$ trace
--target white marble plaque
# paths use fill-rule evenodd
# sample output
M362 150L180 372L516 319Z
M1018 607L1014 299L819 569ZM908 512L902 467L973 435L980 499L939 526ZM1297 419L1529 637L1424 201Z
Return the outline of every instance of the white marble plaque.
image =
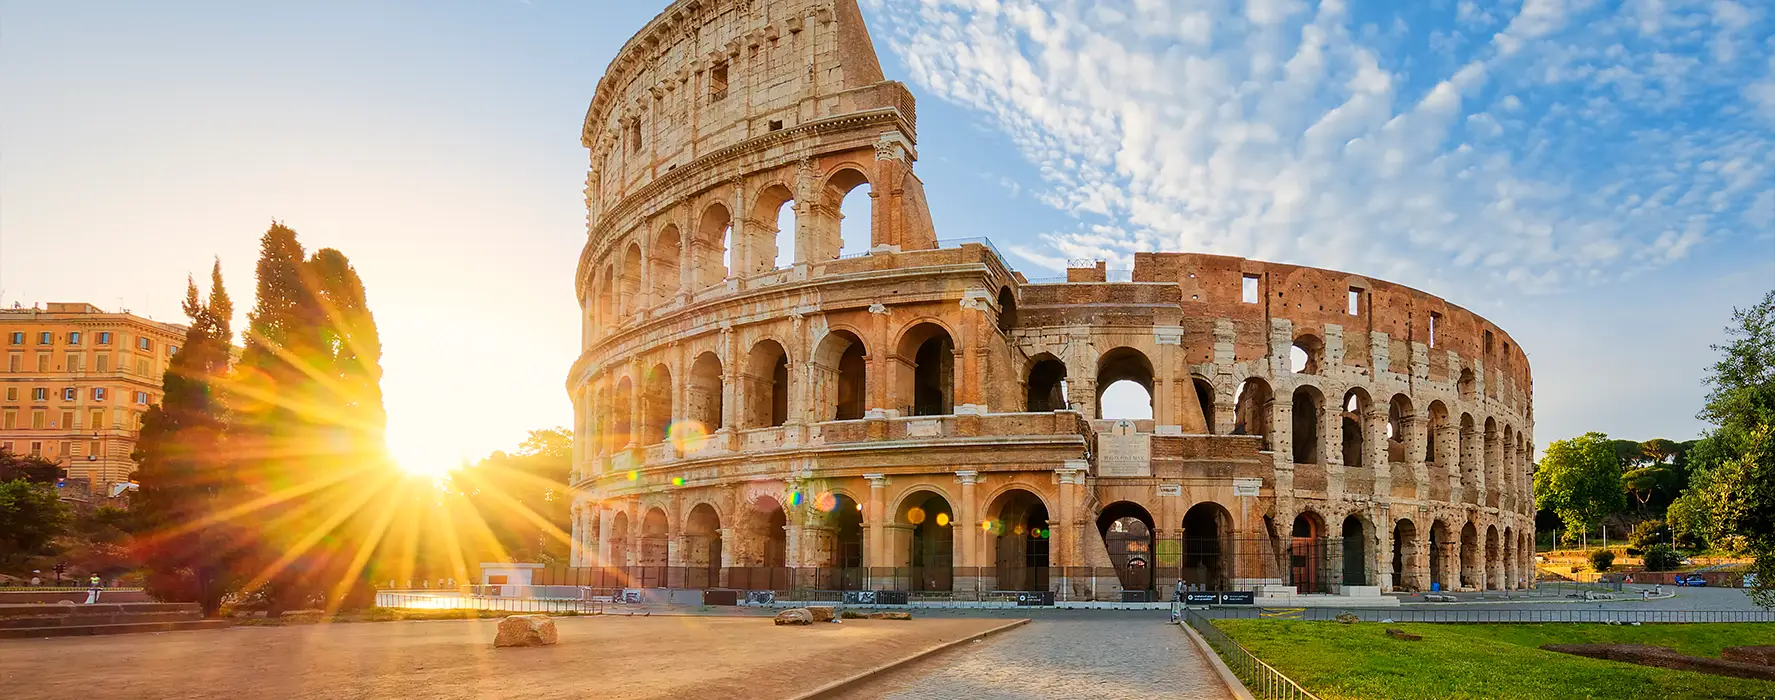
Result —
M1258 496L1262 485L1262 478L1237 478L1233 479L1234 496L1241 497L1247 496L1254 497Z
M1150 435L1136 432L1133 421L1119 419L1108 430L1098 434L1097 464L1099 477L1145 477L1151 475L1150 458Z
M1158 486L1158 493L1161 497L1178 496L1182 496L1182 486L1179 484L1162 484Z

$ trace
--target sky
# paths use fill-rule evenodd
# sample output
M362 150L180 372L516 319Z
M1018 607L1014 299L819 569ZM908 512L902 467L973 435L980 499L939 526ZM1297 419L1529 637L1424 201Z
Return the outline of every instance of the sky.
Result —
M1423 289L1486 316L1514 336L1532 363L1538 444L1595 430L1631 439L1697 437L1704 375L1732 313L1775 287L1775 9L1749 0L1303 2L1294 0L1204 1L862 0L886 73L907 83L919 101L919 163L940 238L987 236L1029 277L1056 275L1067 258L1100 257L1126 268L1137 250L1199 251L1345 270ZM621 44L665 6L664 0L236 3L0 2L0 304L78 300L176 322L185 279L220 259L244 327L259 237L273 218L295 228L306 247L342 249L361 272L382 336L391 450L407 463L453 464L517 445L528 430L572 423L565 382L581 331L571 278L585 237L580 126L598 79Z

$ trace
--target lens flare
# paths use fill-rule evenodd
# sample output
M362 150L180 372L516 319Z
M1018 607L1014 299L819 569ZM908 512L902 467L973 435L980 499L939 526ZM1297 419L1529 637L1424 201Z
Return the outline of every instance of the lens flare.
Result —
M940 528L948 525L950 521L949 514L940 512L936 515L935 522Z
M915 525L920 524L926 519L926 513L921 507L914 507L907 511L906 515L908 522Z
M1016 525L1013 530L1013 534L1018 535L1022 535L1024 532L1024 526L1020 525Z
M823 492L816 497L814 504L817 509L822 512L830 513L837 509L838 505L838 497L830 492Z
M678 454L691 454L701 451L707 444L709 433L706 427L699 421L687 419L680 419L672 422L668 427L666 436L667 440Z
M790 493L788 501L791 506L799 506L803 504L805 500L805 497L803 493L799 491L795 491Z
M628 480L633 481L638 481L639 474L638 470L630 470L627 474Z
M683 486L686 480L681 476L676 476L671 479L672 485L677 486Z
M993 530L993 522L990 520L982 520L981 525L983 531L990 532Z

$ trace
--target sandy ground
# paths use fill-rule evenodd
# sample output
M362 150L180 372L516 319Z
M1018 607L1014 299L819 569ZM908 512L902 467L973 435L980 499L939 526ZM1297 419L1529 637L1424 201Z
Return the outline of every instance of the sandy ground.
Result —
M787 698L949 641L1009 623L1003 619L923 619L910 622L856 620L805 627L776 627L766 618L669 617L558 618L559 645L536 648L494 649L491 644L498 620L365 623L279 627L239 627L221 630L36 640L0 640L0 686L8 697L101 699L120 698L660 698L701 697Z

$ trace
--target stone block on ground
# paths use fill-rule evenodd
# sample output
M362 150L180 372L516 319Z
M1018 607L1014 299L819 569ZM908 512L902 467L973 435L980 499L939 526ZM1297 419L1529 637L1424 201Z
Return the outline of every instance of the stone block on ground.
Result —
M1357 616L1348 612L1344 613L1341 613L1334 618L1342 624L1354 624L1361 619Z
M897 611L885 611L883 612L877 612L869 614L869 619L886 620L911 620L912 616L909 612Z
M813 613L805 608L793 608L782 611L775 616L774 625L813 625Z
M1397 628L1390 628L1386 629L1386 636L1405 641L1422 641L1421 635L1406 632Z
M498 629L494 643L494 647L529 647L555 644L559 640L555 623L548 615L512 615L501 620Z
M806 608L811 614L814 622L831 622L836 616L836 612L834 607L828 606L810 606Z

